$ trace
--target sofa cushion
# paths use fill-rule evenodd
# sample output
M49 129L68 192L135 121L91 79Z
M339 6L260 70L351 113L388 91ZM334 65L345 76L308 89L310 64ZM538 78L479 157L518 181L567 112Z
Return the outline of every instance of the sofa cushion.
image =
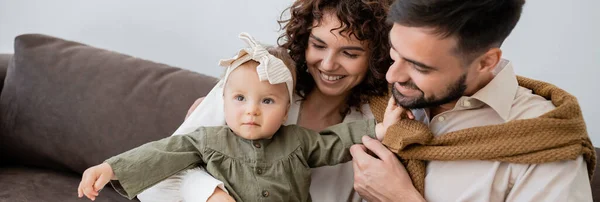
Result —
M170 135L184 119L186 112L196 98L203 96L215 85L217 80L212 77L92 47L78 43L38 34L19 35L15 40L15 51L7 72L5 83L0 99L0 154L12 164L25 165L73 171L81 173L88 167L102 162L110 157L150 141L159 139Z
M90 201L88 198L77 198L77 189L81 176L70 173L59 172L46 169L40 169L20 167L6 167L0 169L0 190L0 201L23 202L33 201L38 202L81 202ZM120 195L109 186L102 190L96 200L96 202L115 202L120 201L125 202L130 200Z

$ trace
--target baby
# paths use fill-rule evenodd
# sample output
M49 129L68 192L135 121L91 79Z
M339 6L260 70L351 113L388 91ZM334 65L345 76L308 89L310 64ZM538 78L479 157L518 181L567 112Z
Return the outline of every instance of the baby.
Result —
M338 124L318 133L295 125L283 126L290 106L294 87L293 64L289 56L281 57L281 53L288 54L285 50L272 48L268 51L247 34L243 33L239 37L248 43L249 48L243 49L232 59L220 62L221 66L228 67L224 79L224 88L223 92L226 126L208 127L200 127L194 132L184 135L173 136L157 141L148 143L111 158L101 164L87 169L78 188L78 196L95 200L100 190L110 181L117 192L131 199L144 190L180 171L201 165L212 175L224 183L231 196L237 201L311 201L309 193L310 177L310 168L338 164L351 160L348 149L354 144L361 143L362 136L366 135L381 140L390 126L400 120L403 109L396 106L392 97L388 103L383 122L376 124L374 120L369 120Z

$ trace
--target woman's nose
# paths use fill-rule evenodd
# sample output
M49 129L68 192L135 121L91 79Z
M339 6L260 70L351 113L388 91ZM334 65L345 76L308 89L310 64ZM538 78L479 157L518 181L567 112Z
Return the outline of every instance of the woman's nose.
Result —
M335 70L336 62L336 57L334 53L327 53L324 57L321 62L321 69L325 71L331 71Z

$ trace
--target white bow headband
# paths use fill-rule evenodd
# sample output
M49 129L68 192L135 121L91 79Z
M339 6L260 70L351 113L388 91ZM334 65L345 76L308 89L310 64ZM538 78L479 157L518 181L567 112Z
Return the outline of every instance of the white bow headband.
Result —
M239 38L246 42L249 46L248 48L244 48L239 51L237 55L230 59L222 60L219 61L219 65L227 68L227 70L222 85L225 85L230 74L233 71L242 64L250 60L253 60L259 63L256 70L260 81L268 80L270 84L286 83L289 94L290 104L292 104L293 86L293 78L290 71L282 60L272 55L250 35L247 33L243 32L239 34Z

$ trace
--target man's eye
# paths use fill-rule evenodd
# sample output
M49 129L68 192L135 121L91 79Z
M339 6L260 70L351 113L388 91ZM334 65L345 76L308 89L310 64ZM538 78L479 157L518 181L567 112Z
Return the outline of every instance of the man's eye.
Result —
M429 71L425 69L420 66L413 63L410 63L413 68L414 69L421 73L425 74L429 73Z
M274 102L274 100L270 98L266 98L268 99L264 99L262 102L265 104L273 104Z
M235 100L240 101L244 101L245 100L244 96L240 95L236 95L238 96L235 96Z

